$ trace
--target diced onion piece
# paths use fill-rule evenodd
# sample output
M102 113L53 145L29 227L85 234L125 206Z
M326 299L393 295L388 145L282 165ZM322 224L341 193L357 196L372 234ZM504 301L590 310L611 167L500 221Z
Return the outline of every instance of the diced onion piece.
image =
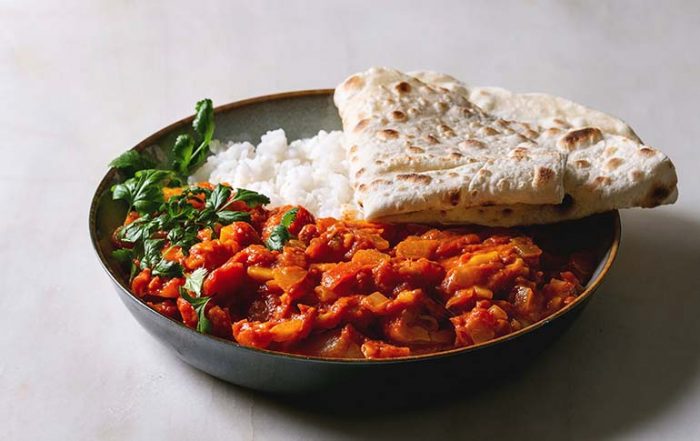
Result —
M486 276L485 271L478 266L467 264L462 264L451 269L447 274L442 284L444 289L448 293L452 293L461 289L470 288L483 282Z
M270 333L272 336L272 340L276 342L282 342L294 340L301 331L303 327L303 319L291 319L280 323L274 326L270 329Z
M475 345L484 342L494 339L496 335L493 327L480 323L476 323L468 329L468 333Z
M480 299L489 299L487 300L493 299L493 292L487 288L486 288L479 286L475 286L473 287L475 295Z
M472 256L468 261L468 265L478 265L490 263L495 262L499 262L500 260L498 251L493 251L489 252L484 252L478 253Z
M458 290L453 296L449 298L445 305L447 309L465 308L472 307L477 300L491 300L493 297L493 292L487 288L479 286L474 286L469 288Z
M307 271L300 267L294 266L284 266L273 270L273 277L278 286L285 292L289 290L303 281L307 274Z
M325 303L329 303L335 301L338 297L333 291L323 286L318 286L313 289L319 301Z
M430 259L439 245L439 241L426 239L414 240L405 240L396 246L396 256L402 258L416 259L421 258Z
M463 307L467 307L475 301L476 297L475 293L473 289L461 289L456 292L453 296L448 299L445 305L446 309L451 309Z
M552 297L547 304L547 309L550 311L556 311L560 309L561 309L563 301L562 297Z
M265 282L274 278L274 269L258 266L251 266L247 268L247 275L252 279L258 282Z
M376 314L380 314L384 311L384 307L389 303L389 299L379 292L375 292L367 296L362 299L361 305Z
M373 249L366 249L362 250L358 250L352 257L352 262L357 263L361 265L377 265L381 263L390 259L389 255Z
M508 319L508 315L507 314L503 309L496 305L492 305L488 310L494 318L503 320L507 320Z
M521 237L512 238L512 242L516 251L520 257L525 258L534 258L538 257L542 254L542 250L532 242L529 238Z

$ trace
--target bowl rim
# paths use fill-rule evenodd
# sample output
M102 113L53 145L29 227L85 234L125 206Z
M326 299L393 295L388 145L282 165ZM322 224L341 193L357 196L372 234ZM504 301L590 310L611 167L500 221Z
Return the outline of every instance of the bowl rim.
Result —
M549 324L576 308L592 296L611 268L619 250L621 238L621 222L619 210L610 211L613 217L613 234L610 246L606 251L603 266L597 276L589 281L583 292L572 302L553 314L537 322L519 330L491 340L471 346L430 353L383 359L351 359L309 356L244 346L234 341L199 332L186 326L181 322L163 315L151 308L143 301L135 296L110 264L100 248L97 233L97 211L102 196L116 173L116 169L110 168L100 181L91 200L88 223L92 246L103 268L114 283L127 294L127 298L139 308L145 309L156 320L164 320L166 325L179 327L192 334L193 338L203 338L222 343L235 348L273 356L318 363L352 365L400 364L445 358L483 349L521 337ZM214 114L251 105L272 101L314 96L332 96L334 89L310 89L265 95L227 103L214 108ZM136 144L131 150L141 151L154 144L157 140L173 130L183 127L194 119L194 115L190 115L166 126Z

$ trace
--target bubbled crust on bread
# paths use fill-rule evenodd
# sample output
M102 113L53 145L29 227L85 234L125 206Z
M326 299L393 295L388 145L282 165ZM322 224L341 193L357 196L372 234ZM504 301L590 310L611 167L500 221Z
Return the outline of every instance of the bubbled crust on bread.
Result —
M673 203L678 196L676 171L669 158L659 151L642 143L632 129L621 120L565 99L543 94L515 94L504 89L470 87L446 75L428 72L416 74L419 81L437 93L459 95L471 102L462 112L465 119L474 114L496 117L495 122L478 127L479 137L461 140L454 146L445 147L444 139L455 136L454 129L448 125L417 135L424 143L411 143L405 148L408 155L425 153L430 147L441 148L441 156L463 165L449 170L446 177L457 180L466 173L475 178L441 191L439 202L432 201L421 208L409 212L410 206L390 207L378 218L385 220L457 223L465 222L507 226L537 223L546 223L577 218L612 209L638 206L649 207ZM486 159L486 167L467 167L478 162L475 155L466 155L460 149L488 151L494 144L493 139L501 140L508 136L523 143L506 152L509 160L528 161L534 148L558 152L564 159L564 190L566 197L557 203L512 203L500 198L512 183L512 179L500 179L488 184L497 191L490 197L481 199L469 190L469 185L493 178L492 168L506 165ZM533 168L531 185L533 190L553 177L547 166ZM409 107L408 112L398 109L379 119L381 124L391 125L395 111L404 122L418 113ZM383 186L405 185L394 178L361 184L364 191L374 191ZM362 73L347 81L351 93L361 93L368 85ZM435 186L434 177L419 168L420 161L409 161L404 174L427 175ZM416 84L404 78L395 89L402 94L410 94ZM450 107L449 103L438 100L432 107L443 112ZM393 161L389 158L375 161L375 165L391 167ZM363 130L370 126L369 113L365 108ZM358 162L360 155L356 144L351 151ZM336 101L348 98L336 90ZM410 184L421 190L420 184L411 180ZM397 130L395 140L402 134ZM519 121L507 120L515 116ZM473 103L483 105L483 109Z
M476 206L486 203L559 203L563 197L564 162L562 154L554 149L543 149L532 137L540 136L528 124L503 120L487 114L459 94L433 87L398 71L384 68L375 68L351 76L336 89L335 98L345 130L351 179L355 190L356 201L368 218L432 208L450 208L456 206ZM455 195L460 195L455 205Z

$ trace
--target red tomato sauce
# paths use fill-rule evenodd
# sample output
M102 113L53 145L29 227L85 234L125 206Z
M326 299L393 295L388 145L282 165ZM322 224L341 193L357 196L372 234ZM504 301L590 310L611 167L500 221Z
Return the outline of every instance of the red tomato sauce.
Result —
M479 227L440 227L411 224L386 224L325 218L317 219L303 207L297 207L297 215L288 229L291 236L280 251L268 249L265 243L290 207L249 209L238 204L251 213L251 222L235 222L198 231L197 242L186 251L167 242L162 252L163 259L180 263L186 276L200 268L207 269L200 296L210 298L203 312L210 325L207 332L246 346L319 357L380 359L430 353L487 342L538 322L574 301L593 272L594 258L591 252L554 252L543 249L525 229L498 229ZM131 291L153 309L192 328L197 328L199 318L194 306L182 296L186 278L153 276L151 267L139 270L131 280ZM139 217L133 211L127 215L125 226ZM166 188L166 196L179 192Z

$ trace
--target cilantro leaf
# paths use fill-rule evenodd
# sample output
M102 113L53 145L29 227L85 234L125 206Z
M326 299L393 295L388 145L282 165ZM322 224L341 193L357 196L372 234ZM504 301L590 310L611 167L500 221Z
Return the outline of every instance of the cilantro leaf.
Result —
M208 333L211 328L211 324L207 317L205 312L207 303L211 300L211 297L192 297L188 294L186 289L182 288L181 287L180 292L181 297L188 302L193 306L198 316L198 321L196 329L199 332L204 333Z
M246 189L238 188L235 195L231 201L241 201L245 202L248 206L252 208L256 207L260 205L265 205L270 203L270 199L265 195Z
M133 244L139 241L149 238L154 230L153 220L150 215L146 214L133 221L119 230L119 238L121 241Z
M231 198L232 189L224 185L218 184L211 192L208 196L205 202L205 206L198 216L197 221L205 224L210 225L217 221L225 224L229 224L236 221L250 221L250 214L245 212L237 211L226 211L227 207L236 200Z
M132 250L124 248L122 249L117 249L112 251L112 257L120 263L124 264L129 263L131 262L132 258Z
M208 274L207 268L198 268L186 277L186 281L184 285L185 289L193 292L198 296L196 297L201 297L201 293L202 287L204 280Z
M209 152L209 145L212 139L215 127L214 118L213 105L211 99L205 99L198 102L195 107L195 117L192 124L194 131L194 136L187 134L183 134L177 137L172 150L172 168L182 176L189 175L205 162Z
M154 168L156 164L153 160L143 153L136 150L128 150L113 160L109 165L121 171L128 176L133 176L134 173L141 170Z
M295 220L298 212L298 207L294 207L286 212L282 217L280 223L280 225L284 226L285 228L289 228L294 220Z
M176 262L167 260L162 257L162 249L165 242L163 239L148 239L143 242L144 250L140 265L142 269L150 268L152 275L156 276L171 277L178 277L182 275L182 267Z
M241 221L244 222L250 222L251 218L250 214L246 212L236 211L221 211L216 213L217 219L223 224L227 225L232 223Z
M198 229L196 226L184 227L179 225L172 228L168 233L167 238L170 242L172 246L180 246L185 251L189 249L197 240L197 233Z
M276 225L272 231L266 242L267 247L272 250L278 251L282 250L285 243L291 238L291 234L289 233L288 229L281 225Z
M220 184L218 184L211 193L207 199L205 203L205 208L209 208L215 211L217 211L224 208L231 194L231 188Z
M129 205L129 212L133 208L142 214L152 211L158 208L163 201L162 186L172 178L172 172L164 170L149 169L136 172L135 176L122 183L112 186L113 200L125 200Z
M211 141L215 128L214 119L213 104L211 99L203 99L196 103L195 110L196 114L192 124L196 134L198 135L198 139L200 143L198 150L207 146Z
M162 258L161 251L164 243L164 239L148 239L143 242L144 250L144 254L141 260L140 265L142 269L149 268L154 269L157 264Z
M174 261L171 261L161 258L154 266L152 269L152 274L156 276L168 277L172 278L182 276L183 272L182 266L178 263Z
M173 159L172 162L172 166L174 170L184 176L189 175L190 164L192 160L194 148L194 141L192 137L187 134L177 136L172 152Z
M272 231L266 242L267 247L272 250L281 251L284 245L292 236L288 229L295 219L299 209L295 207L285 213L282 217L279 225L275 226Z

